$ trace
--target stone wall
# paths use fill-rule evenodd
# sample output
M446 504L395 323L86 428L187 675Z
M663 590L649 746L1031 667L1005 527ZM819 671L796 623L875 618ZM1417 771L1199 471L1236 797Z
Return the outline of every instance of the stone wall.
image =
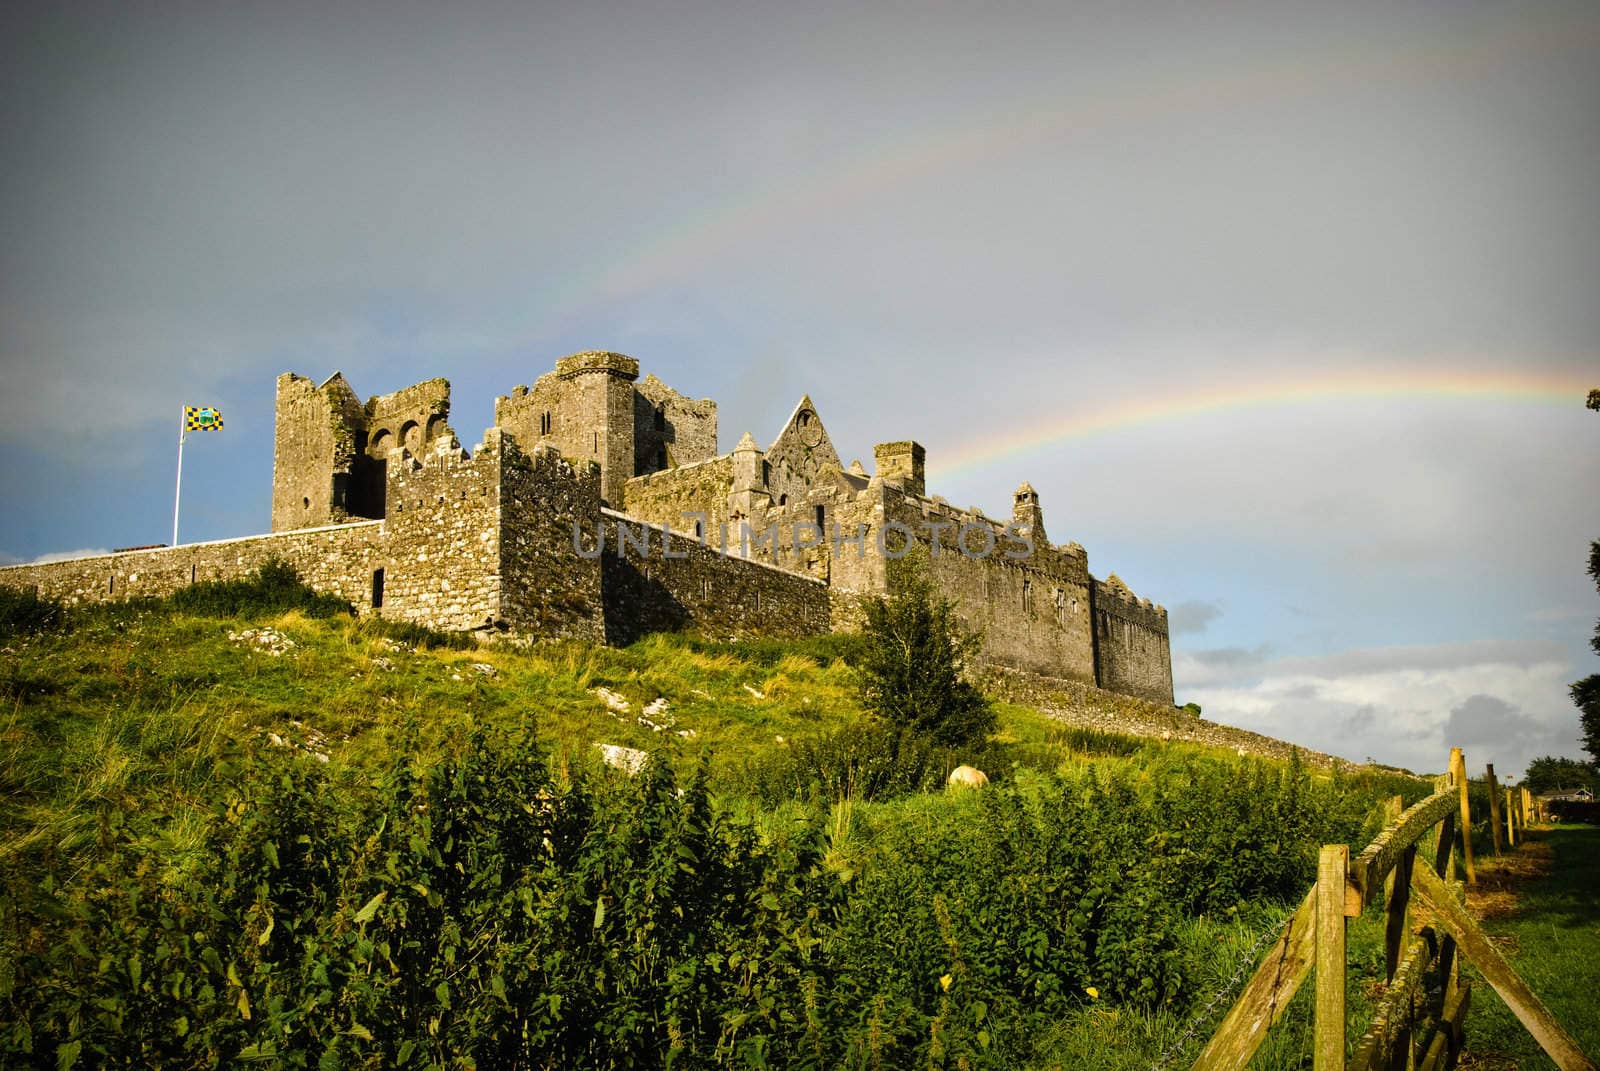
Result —
M1168 704L1173 701L1173 689L1167 611L1135 596L1113 575L1104 582L1093 581L1092 592L1098 684L1101 688Z
M652 632L689 630L724 639L758 636L795 637L825 633L831 629L829 591L825 584L765 564L721 553L716 549L606 509L604 551L602 561L607 643L628 644ZM623 539L622 528L633 538Z
M718 454L717 405L710 399L691 399L674 390L654 375L650 374L636 384L634 396L634 475L643 474L708 460Z
M511 436L489 430L484 448L501 452L502 517L500 531L501 618L509 628L523 633L605 642L606 634L600 560L584 555L594 548L600 532L600 468L592 463L572 463L550 444L525 454Z
M918 535L930 578L944 595L954 600L968 626L982 633L982 660L1091 683L1095 681L1094 649L1090 626L1090 593L1086 554L1077 546L1055 547L1040 539L1028 557L1008 557L1021 552L1022 545L1006 534L1006 524L975 509L965 510L941 501L906 493L875 480L884 508L874 514L905 525ZM977 558L962 554L957 544L964 526L967 530L966 546ZM935 557L932 544L935 531L942 548ZM890 546L897 546L898 532L886 536Z
M291 564L306 583L319 590L334 593L361 609L370 607L372 571L383 563L382 523L368 521L334 526L82 558L66 561L0 568L0 586L30 591L74 605L122 600L134 597L165 597L195 581L232 580L243 576L273 557Z
M444 439L438 439L434 449L418 458L402 448L391 452L388 463L388 509L383 538L384 601L380 614L449 631L491 627L500 617L500 452L486 445L473 457Z
M691 512L704 512L707 516L708 532L713 531L729 519L729 493L733 478L733 460L731 454L693 464L635 477L625 484L620 510L637 519L671 527L675 532L693 534L694 519L684 515Z

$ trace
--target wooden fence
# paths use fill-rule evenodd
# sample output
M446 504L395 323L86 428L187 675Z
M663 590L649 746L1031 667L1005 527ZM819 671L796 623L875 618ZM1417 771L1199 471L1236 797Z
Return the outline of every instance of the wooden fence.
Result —
M1462 905L1455 876L1457 833L1467 882L1476 884L1465 761L1460 748L1451 751L1449 773L1438 780L1435 793L1401 813L1398 798L1391 802L1393 821L1352 860L1347 845L1326 845L1321 849L1317 880L1192 1067L1196 1071L1244 1068L1308 974L1315 969L1314 1068L1318 1071L1430 1071L1453 1067L1461 1050L1472 987L1458 972L1463 956L1472 963L1562 1071L1599 1071L1494 947ZM1346 922L1380 899L1384 902L1386 986L1372 1020L1346 1061ZM1488 779L1494 851L1520 840L1537 803L1526 790L1499 789L1490 765ZM1435 856L1431 867L1418 857L1418 846L1431 832Z

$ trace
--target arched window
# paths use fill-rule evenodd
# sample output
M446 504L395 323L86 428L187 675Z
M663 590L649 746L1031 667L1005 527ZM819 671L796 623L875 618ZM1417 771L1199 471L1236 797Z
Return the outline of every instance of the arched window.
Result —
M408 421L402 425L399 434L401 444L415 455L419 453L423 445L422 436L422 429L416 421Z
M654 412L653 418L655 431L661 432L666 430L666 416L663 407L657 407Z

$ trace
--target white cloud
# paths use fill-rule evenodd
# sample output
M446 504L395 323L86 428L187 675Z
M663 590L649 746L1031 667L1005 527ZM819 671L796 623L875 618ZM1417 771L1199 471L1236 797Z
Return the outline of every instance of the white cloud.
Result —
M49 552L39 556L32 561L33 564L41 564L111 554L111 550L107 548L85 548L72 550Z
M1228 649L1181 656L1175 669L1181 700L1201 702L1206 717L1360 761L1369 757L1421 771L1442 770L1451 747L1463 747L1473 771L1492 761L1501 775L1519 776L1529 760L1542 754L1577 755L1578 722L1566 690L1573 671L1561 648L1528 640L1398 647L1340 652L1325 656L1270 658L1262 650Z

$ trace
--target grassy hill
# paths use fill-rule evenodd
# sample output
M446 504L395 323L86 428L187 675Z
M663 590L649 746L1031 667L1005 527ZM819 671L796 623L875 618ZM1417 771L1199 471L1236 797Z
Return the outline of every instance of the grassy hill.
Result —
M339 614L313 601L291 611L222 598L92 610L61 624L11 609L0 670L0 1050L9 1066L206 1066L256 1058L274 1066L1147 1067L1172 1046L1193 1058L1184 1030L1307 886L1318 842L1363 840L1378 828L1380 798L1425 795L1422 782L1372 771L1313 773L1299 762L1242 758L1228 747L1128 735L1066 723L1022 702L1001 702L999 734L968 750L937 750L875 730L860 708L848 637L771 645L657 636L624 650L565 644L483 646ZM597 743L646 750L653 761L634 778L605 766ZM983 768L995 782L981 792L944 792L944 773L962 761ZM1294 1015L1268 1066L1295 1064Z

